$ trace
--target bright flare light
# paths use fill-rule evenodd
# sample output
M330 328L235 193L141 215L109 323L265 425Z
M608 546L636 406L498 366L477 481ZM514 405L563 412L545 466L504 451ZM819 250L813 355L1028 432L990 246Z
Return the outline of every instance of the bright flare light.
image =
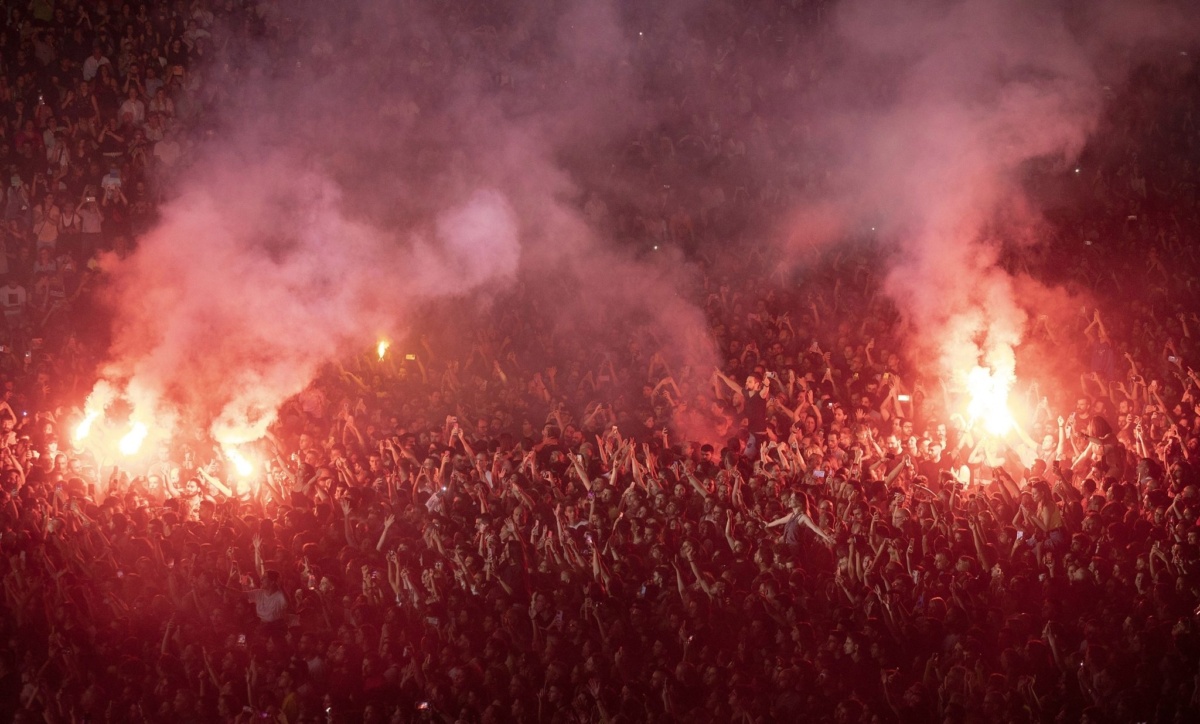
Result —
M87 438L91 432L94 423L103 416L106 409L116 396L116 392L108 381L100 380L94 386L92 391L86 399L84 406L84 418L76 428L74 432L74 441L79 442Z
M390 343L386 340L381 339L377 345L377 349L378 359L382 361L389 347L390 347Z
M252 463L236 449L232 447L225 447L223 451L228 459L230 460L239 476L246 477L250 476L253 472L254 467Z
M1014 381L1009 375L994 374L989 368L977 367L967 377L967 390L970 396L968 412L972 420L982 422L988 432L995 435L1002 435L1008 432L1015 422L1008 407L1008 395Z
M139 422L135 422L129 432L121 438L118 448L123 455L129 456L137 453L145 439L148 433L148 427L143 423Z
M74 432L74 440L81 441L88 437L92 425L100 416L101 412L97 410L93 410L86 413L85 417L76 428Z

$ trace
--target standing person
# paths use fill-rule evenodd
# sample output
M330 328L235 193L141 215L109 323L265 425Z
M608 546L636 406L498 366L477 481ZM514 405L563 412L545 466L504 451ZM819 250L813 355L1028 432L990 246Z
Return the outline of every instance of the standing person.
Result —
M21 236L19 228L16 222L9 222L0 225L0 279L9 274L10 268L10 250L12 251L12 255L15 256L15 250L21 246Z
M56 202L54 193L46 193L42 203L35 209L34 230L36 237L36 245L39 250L48 249L52 256L56 250L59 234L62 211Z
M101 66L106 65L110 65L108 58L103 55L101 48L98 43L93 45L92 53L85 59L82 65L82 76L84 81L92 81L98 73Z
M791 506L791 511L767 523L765 527L769 529L780 525L784 526L782 542L786 548L793 551L798 549L802 540L801 536L802 530L806 528L816 535L825 545L832 545L836 540L822 529L811 517L811 501L808 495L802 492L797 492L792 495Z
M745 401L743 413L746 419L748 435L746 453L747 459L753 461L757 456L761 445L767 434L767 402L770 396L770 388L773 374L768 372L765 377L760 378L756 372L747 376L745 387L742 392Z
M23 181L19 174L13 174L10 187L6 193L5 221L17 221L21 223L23 229L28 229L32 220L29 188Z
M102 231L106 249L111 249L116 245L112 243L115 239L126 237L129 232L129 203L119 183L105 189L100 204L104 220L102 224Z
M10 330L19 328L24 315L27 303L27 293L25 287L18 282L10 274L4 286L0 287L0 304L3 308L5 319Z
M139 127L144 124L146 108L144 103L139 96L137 88L129 88L125 98L118 111L118 118L120 125L127 125L135 127Z
M59 250L72 254L79 261L86 261L86 258L79 258L80 235L82 230L82 218L77 211L75 206L70 203L65 203L59 216L58 237Z
M1064 518L1056 503L1050 486L1045 480L1038 479L1031 482L1029 488L1032 492L1034 507L1032 513L1027 506L1021 506L1017 512L1033 535L1030 539L1029 544L1040 544L1041 549L1061 550L1067 543L1067 531Z
M255 606L255 612L260 622L263 633L269 636L282 635L285 629L288 598L282 591L280 585L280 574L274 570L267 570L264 574L262 580L262 586L245 592L247 597Z
M774 374L769 372L762 378L756 373L752 373L747 376L744 387L739 387L737 383L718 369L715 375L733 391L741 394L743 401L742 414L746 421L746 428L749 433L745 455L748 460L752 460L756 457L759 446L767 434L767 402L770 396L770 388Z
M81 221L79 237L80 241L79 247L81 260L84 264L96 253L102 239L103 214L98 204L94 190L90 186L86 191L77 211Z

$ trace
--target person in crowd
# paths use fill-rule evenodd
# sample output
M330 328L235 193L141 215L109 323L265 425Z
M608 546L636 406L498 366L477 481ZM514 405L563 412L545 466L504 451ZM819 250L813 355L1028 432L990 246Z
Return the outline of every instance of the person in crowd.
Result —
M1193 144L1200 92L1173 93L1171 120L1151 123L1145 107L1112 120L1075 221L1115 241L1081 253L1054 247L1034 266L1076 280L1078 295L1102 301L1060 324L1039 318L1030 333L1072 372L1012 391L1027 412L1019 430L1000 436L964 414L963 394L904 357L912 342L876 293L878 269L834 256L814 261L810 278L794 285L770 282L777 266L764 254L700 262L701 303L722 360L711 376L670 369L654 328L619 329L557 350L549 365L444 324L410 360L349 351L283 408L247 479L202 435L161 445L145 460L115 464L73 433L103 354L90 276L126 256L187 167L207 113L206 48L230 48L232 32L280 43L295 36L281 4L267 2L33 3L9 7L0 75L0 138L6 177L0 370L0 721L392 722L905 721L1188 721L1200 718L1200 393L1196 269L1184 232L1200 223L1190 159L1170 151ZM599 190L581 194L581 219L683 245L719 238L817 181L797 171L796 188L748 192L736 172L749 143L795 148L805 129L791 119L775 135L727 130L768 122L769 110L746 93L756 124L695 116L676 129L644 128L623 159L631 184L647 184L645 208L624 209ZM803 57L803 43L735 12L713 37L769 37L789 65ZM695 207L662 190L664 175L691 159L716 173ZM505 302L514 340L542 340L532 300L521 291ZM411 68L433 77L435 40L415 37ZM497 86L509 87L512 49L493 48ZM711 72L735 88L739 71L722 56ZM1109 282L1152 291L1145 301L1112 293ZM778 2L768 17L821 10ZM270 72L244 63L229 74Z

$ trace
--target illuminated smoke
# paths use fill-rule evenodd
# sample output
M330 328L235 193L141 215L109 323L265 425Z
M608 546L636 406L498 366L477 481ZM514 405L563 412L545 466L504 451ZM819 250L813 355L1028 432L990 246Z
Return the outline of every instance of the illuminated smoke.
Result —
M885 13L877 3L847 12L848 35L873 48L876 60L901 57L906 64L896 81L897 99L881 114L868 119L861 158L874 177L863 180L885 217L885 235L893 235L903 252L884 283L916 333L913 350L921 360L937 362L937 372L955 386L966 385L993 433L1007 431L1001 411L1016 375L1015 349L1020 342L1027 316L1014 296L1009 278L996 264L997 240L985 237L985 230L1003 212L1014 212L1008 233L1020 233L1035 220L1021 217L1020 165L1035 157L1072 157L1081 147L1100 108L1100 85L1061 16L1051 11L1032 12L1026 5L989 2L966 2L940 6L919 4L910 9L895 8Z
M104 413L116 398L116 391L109 383L102 381L97 383L83 406L83 419L74 431L74 438L78 442L84 441L91 433L91 427L96 424L96 420L101 419Z
M118 448L121 454L128 456L132 456L138 453L149 432L147 425L141 422L134 422L129 431L119 442Z
M132 258L113 268L112 305L118 312L110 363L102 376L131 401L135 419L153 421L154 434L170 434L181 422L206 429L223 446L258 440L275 420L281 403L306 388L325 363L371 346L382 333L400 339L414 316L436 304L451 304L465 329L496 295L519 281L559 335L589 345L587 330L628 320L660 330L656 343L669 351L677 372L689 365L703 377L715 359L699 311L677 294L688 273L667 262L643 263L616 249L585 220L575 201L580 192L558 156L599 144L647 118L632 99L637 80L629 70L630 41L625 40L615 3L580 3L555 14L517 6L501 41L515 46L546 36L556 57L515 61L505 72L522 88L515 94L486 63L461 62L453 12L370 0L343 4L299 3L290 8L295 56L274 61L275 72L250 71L228 87L218 114L220 132L195 148L196 163L178 182L157 226L143 236ZM222 84L222 62L200 70L206 84ZM571 295L565 299L541 288L545 278ZM252 68L263 48L252 45L243 56ZM396 52L367 52L366 48L397 48Z
M1099 118L1104 85L1130 71L1148 40L1164 40L1175 26L1194 37L1196 25L1171 14L1184 11L1167 3L1143 10L1141 3L1106 2L1097 6L981 0L897 3L871 0L837 5L830 61L798 115L811 125L815 145L827 150L830 170L811 202L792 212L787 232L793 257L808 258L812 247L836 242L869 224L890 261L883 288L897 305L906 328L903 345L917 370L934 373L979 404L998 410L1018 376L1017 357L1028 319L1026 304L1014 285L1038 286L1010 275L999 261L1002 248L1017 250L1037 240L1044 223L1023 189L1033 167L1069 169ZM976 409L998 433L1009 423Z
M971 420L981 422L988 432L995 435L1003 435L1011 429L1014 421L1008 406L1008 397L1015 379L1011 374L995 373L986 368L976 367L968 373L966 385L969 398L968 411Z
M93 390L86 399L84 407L84 418L74 430L74 439L78 442L85 440L91 433L93 425L100 419L116 397L116 392L111 385L104 381L100 381L95 385Z
M76 428L74 434L75 441L81 441L87 438L90 433L91 427L100 416L102 412L94 410L87 411L84 418Z
M388 235L343 213L340 194L328 180L273 158L253 166L212 167L213 181L184 193L164 210L164 221L146 237L138 253L115 271L122 317L109 379L123 386L137 417L155 420L156 429L173 429L172 411L183 410L211 423L211 433L220 444L239 444L260 438L272 422L282 401L304 389L322 363L371 338L379 327L399 328L405 310L432 295L462 293L514 273L519 254L515 218L503 195L481 189L440 215L438 225L428 232ZM456 272L464 267L471 271L465 280ZM441 290L432 280L445 278Z
M235 472L241 477L246 478L253 474L254 470L254 466L252 462L238 450L231 446L225 446L221 449L229 461L233 464Z
M877 218L877 235L899 250L885 284L912 331L911 358L960 382L977 366L1011 378L1026 318L1009 278L997 265L995 222L1003 217L1007 234L1035 237L1038 219L1022 202L1021 167L1031 159L1069 159L1083 143L1100 106L1099 58L1128 58L1122 33L1150 35L1131 1L1127 13L1088 14L1091 3L1068 25L1058 3L965 0L958 2L843 2L788 67L777 63L768 32L717 47L688 33L694 12L721 29L718 12L742 9L739 3L503 3L492 21L470 18L492 4L427 4L369 0L331 3L289 2L288 43L273 41L199 69L202 91L221 88L215 135L188 152L199 160L173 188L159 225L140 240L135 256L114 272L115 341L106 375L158 434L186 418L229 446L255 440L273 422L281 402L305 388L326 362L408 333L410 320L435 308L473 334L495 298L519 291L535 310L537 330L599 356L631 329L646 349L664 348L675 373L700 387L717 358L696 300L694 271L665 242L670 193L701 198L679 203L696 218L727 215L741 197L765 198L803 166L815 180L792 217L805 225L791 237L815 244ZM681 127L713 151L706 164L683 166L681 135L662 134L679 152L641 167L626 160L669 126ZM806 147L782 152L760 138L771 123L808 128ZM531 335L522 345L523 363L562 361ZM636 28L645 7L653 7L662 34ZM721 237L708 250L744 256L747 249ZM736 141L746 148L744 163L715 152ZM226 60L249 69L232 84L222 75ZM652 193L628 180L632 175L656 179ZM604 194L609 206L584 202Z

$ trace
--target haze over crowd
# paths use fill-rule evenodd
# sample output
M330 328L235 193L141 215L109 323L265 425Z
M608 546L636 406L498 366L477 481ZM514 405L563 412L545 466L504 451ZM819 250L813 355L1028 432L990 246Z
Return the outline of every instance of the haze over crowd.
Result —
M0 161L6 168L0 243L0 721L326 724L433 721L476 723L1200 721L1200 257L1198 9L1195 2L938 0L913 2L797 0L501 2L198 0L111 5L101 0L35 0L6 6L0 42Z
M139 252L118 270L117 335L107 376L127 384L145 414L160 421L180 403L213 419L218 437L235 442L260 436L282 401L301 390L344 342L367 348L380 336L402 337L431 302L445 302L463 327L482 323L492 301L517 289L557 336L614 344L597 330L654 328L677 366L704 380L718 355L706 331L693 259L764 253L777 258L781 279L804 273L817 250L875 244L887 261L879 283L912 333L899 351L924 373L959 383L978 364L1010 384L1032 294L1043 310L1078 303L999 262L1002 252L1046 243L1040 201L1026 195L1031 181L1068 174L1103 111L1105 89L1119 88L1136 63L1178 53L1195 37L1194 9L1187 4L954 2L759 5L570 3L549 10L531 2L436 10L415 2L263 5L284 31L266 38L232 29L237 41L212 49L200 65L213 119L195 163L171 192L160 223L139 241ZM780 14L754 36L722 37L720 17L733 12ZM767 201L752 218L743 212L750 196ZM554 356L527 343L522 354Z

